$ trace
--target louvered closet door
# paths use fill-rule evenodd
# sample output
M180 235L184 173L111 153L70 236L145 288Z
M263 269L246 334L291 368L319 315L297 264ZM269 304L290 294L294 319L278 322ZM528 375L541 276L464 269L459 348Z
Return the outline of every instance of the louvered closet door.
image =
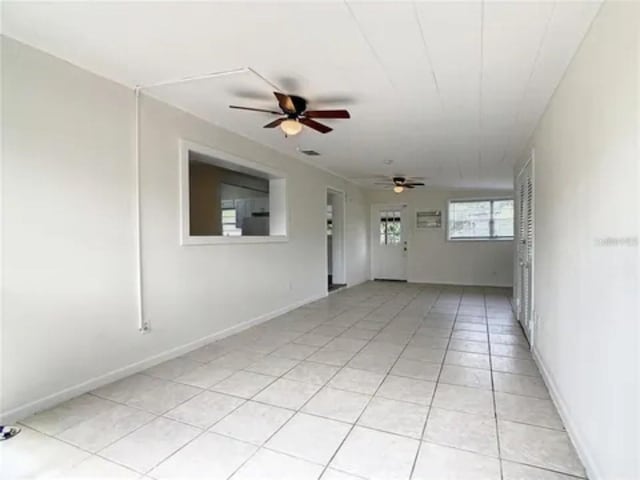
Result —
M519 221L518 232L518 264L519 269L517 291L518 305L518 318L531 343L532 339L533 325L533 263L534 241L534 188L532 174L532 165L530 161L518 177L518 197L519 201L518 216Z

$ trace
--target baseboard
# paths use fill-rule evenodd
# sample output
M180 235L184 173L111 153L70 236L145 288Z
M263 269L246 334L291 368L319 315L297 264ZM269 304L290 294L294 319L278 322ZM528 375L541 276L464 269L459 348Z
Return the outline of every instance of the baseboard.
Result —
M458 286L456 287L478 287L501 288L513 288L512 284L483 283L467 283L461 282L439 281L432 280L428 281L412 279L410 278L407 282L412 283L431 285Z
M599 480L604 478L594 459L589 453L580 430L570 415L566 404L546 366L537 351L535 344L532 353L534 360L537 365L549 392L552 400L565 426L567 432L573 443L577 453L585 468L588 480Z
M139 372L171 359L185 354L210 343L240 332L254 326L265 322L307 304L326 297L327 293L320 293L284 307L246 321L228 328L174 348L165 351L142 360L75 385L6 412L0 412L0 424L10 424L75 397L128 376Z

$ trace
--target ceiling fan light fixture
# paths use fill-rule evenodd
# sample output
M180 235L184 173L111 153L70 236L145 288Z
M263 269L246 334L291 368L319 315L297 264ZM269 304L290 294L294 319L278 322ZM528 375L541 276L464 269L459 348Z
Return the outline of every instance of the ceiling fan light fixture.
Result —
M303 125L296 120L292 119L287 119L280 124L280 127L285 134L285 135L290 136L297 135L302 131Z
M396 193L402 193L404 191L404 187L400 185L397 185L393 187L393 191Z

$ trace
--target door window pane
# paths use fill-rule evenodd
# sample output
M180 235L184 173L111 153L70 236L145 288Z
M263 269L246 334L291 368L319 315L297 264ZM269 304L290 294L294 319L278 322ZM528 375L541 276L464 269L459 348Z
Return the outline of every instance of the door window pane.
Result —
M380 211L380 245L398 245L401 241L401 222L400 211Z

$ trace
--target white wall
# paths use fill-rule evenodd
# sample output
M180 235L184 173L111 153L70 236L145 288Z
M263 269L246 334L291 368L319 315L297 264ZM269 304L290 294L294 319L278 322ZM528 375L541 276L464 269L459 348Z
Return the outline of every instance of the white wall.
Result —
M141 162L142 196L142 260L144 268L144 303L152 333L141 335L137 330L135 285L133 91L9 39L3 37L3 231L2 397L0 411L8 418L20 417L113 378L182 352L181 346L198 346L197 342L247 322L326 294L326 187L339 188L347 193L347 219L348 283L353 285L369 278L367 244L368 218L364 194L352 184L204 122L181 111L145 97L142 102ZM284 172L288 176L289 242L283 243L179 247L179 142L180 137L255 161Z
M541 120L532 141L535 152L535 308L539 318L536 325L534 351L591 479L639 479L639 373L638 246L638 161L639 42L640 4L629 2L605 2Z
M435 190L428 187L398 194L391 191L368 191L368 197L371 204L407 204L408 221L405 225L408 229L408 282L440 283L464 285L503 286L511 286L513 274L513 241L448 241L446 237L446 213L448 200L466 198L501 198L513 196L512 192L499 191ZM421 210L441 210L443 214L443 224L441 229L415 230L415 212Z

